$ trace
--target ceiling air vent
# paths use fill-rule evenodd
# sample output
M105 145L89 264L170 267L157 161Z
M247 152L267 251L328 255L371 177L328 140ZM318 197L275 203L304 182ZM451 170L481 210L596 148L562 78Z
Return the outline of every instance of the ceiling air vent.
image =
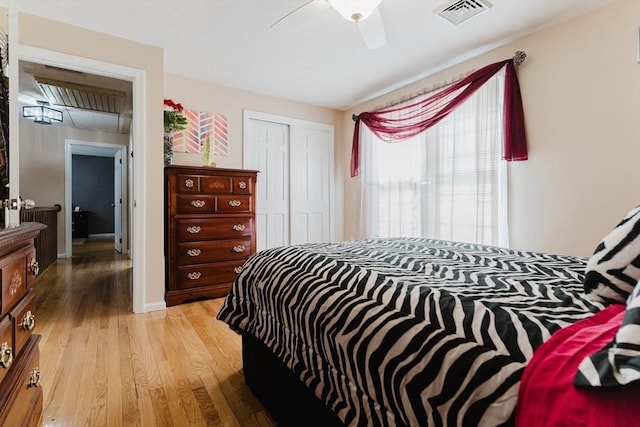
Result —
M67 73L72 73L78 75L84 76L86 74L85 73L80 71L63 68L51 65L45 64L43 65L46 69L64 72Z
M486 0L455 0L451 1L448 1L439 7L432 12L438 15L457 25L482 12L492 7L492 4Z

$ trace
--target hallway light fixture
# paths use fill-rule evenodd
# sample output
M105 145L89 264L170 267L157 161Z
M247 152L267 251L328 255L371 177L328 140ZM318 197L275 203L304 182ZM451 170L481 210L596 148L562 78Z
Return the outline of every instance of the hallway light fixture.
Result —
M53 122L63 122L63 115L62 111L61 111L48 107L49 103L45 101L36 101L40 105L34 106L23 106L23 117L28 118L33 118L35 123L49 125Z

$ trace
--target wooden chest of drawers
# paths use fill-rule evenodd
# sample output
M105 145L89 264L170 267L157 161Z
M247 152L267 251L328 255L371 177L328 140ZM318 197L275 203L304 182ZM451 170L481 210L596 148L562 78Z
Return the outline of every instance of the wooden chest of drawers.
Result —
M33 288L33 282L39 271L34 244L34 239L45 226L38 223L24 223L17 227L0 231L0 284L1 288L0 305L0 426L38 426L42 420L43 398L40 382L38 342L41 336L32 334L36 321L35 294Z
M167 166L165 170L165 197L166 207L165 228L166 302L168 306L199 299L225 296L247 257L255 252L255 189L257 171L201 167Z

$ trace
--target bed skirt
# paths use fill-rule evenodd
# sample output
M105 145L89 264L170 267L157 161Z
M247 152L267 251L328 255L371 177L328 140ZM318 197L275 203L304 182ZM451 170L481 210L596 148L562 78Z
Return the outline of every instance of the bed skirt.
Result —
M248 333L243 333L242 338L242 352L245 381L252 392L260 401L277 422L279 427L296 427L302 425L312 427L338 427L343 425L337 416L320 401L282 362L278 360L264 344Z

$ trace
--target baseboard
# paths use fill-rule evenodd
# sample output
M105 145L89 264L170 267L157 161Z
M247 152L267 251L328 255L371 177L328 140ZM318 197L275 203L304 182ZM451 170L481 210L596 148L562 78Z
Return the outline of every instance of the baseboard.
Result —
M113 233L97 233L93 234L88 234L89 239L90 238L94 238L98 237L100 238L104 238L108 237L115 238L115 234Z
M160 301L151 303L145 303L144 306L144 311L145 313L149 312L154 311L166 310L166 302L164 300Z

